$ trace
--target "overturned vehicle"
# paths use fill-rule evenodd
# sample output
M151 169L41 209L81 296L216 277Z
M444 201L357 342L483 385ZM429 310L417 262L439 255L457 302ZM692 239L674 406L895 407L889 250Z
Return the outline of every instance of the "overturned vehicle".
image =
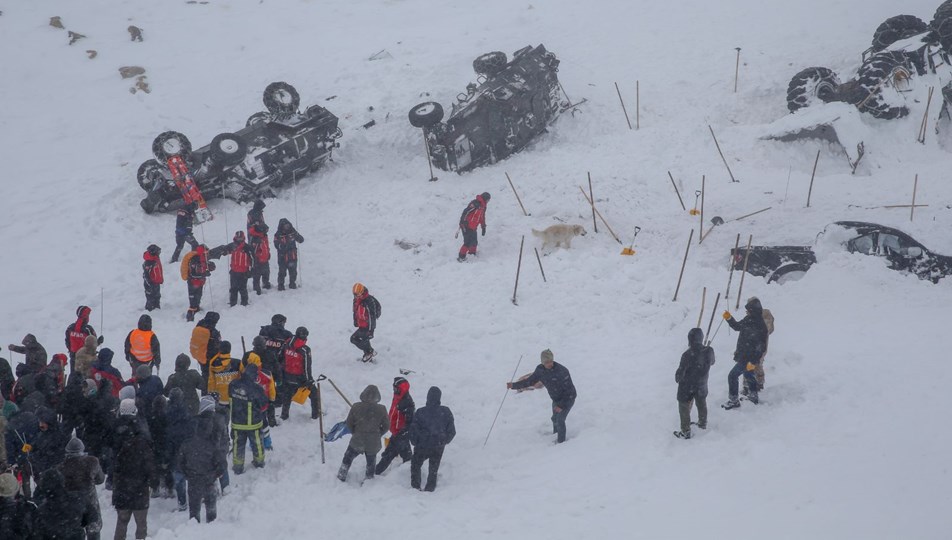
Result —
M313 105L300 112L300 95L290 84L275 81L265 89L263 102L267 110L250 115L244 128L232 133L220 133L206 146L193 150L190 141L181 133L170 131L157 135L152 147L155 158L146 161L138 168L137 181L147 196L139 203L146 213L174 211L191 200L167 166L172 158L180 157L203 199L223 197L242 202L259 197L274 196L274 189L286 186L323 165L331 156L341 135L337 117L321 106Z
M433 165L443 170L460 173L501 160L521 150L552 123L560 113L572 107L563 92L557 76L559 59L541 45L536 47L528 46L515 52L510 61L504 52L491 52L477 57L472 64L479 84L469 83L466 92L458 95L447 120L443 123L444 109L438 102L426 102L413 107L409 113L409 122L415 127L422 128L429 156Z

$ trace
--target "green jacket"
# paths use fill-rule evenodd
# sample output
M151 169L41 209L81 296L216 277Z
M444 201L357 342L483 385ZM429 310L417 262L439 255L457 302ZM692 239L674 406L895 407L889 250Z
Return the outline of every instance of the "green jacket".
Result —
M376 454L382 447L381 438L389 429L389 418L387 410L384 405L379 404L381 397L379 390L375 385L368 385L360 395L360 401L352 406L346 420L346 424L352 433L350 447L359 452Z

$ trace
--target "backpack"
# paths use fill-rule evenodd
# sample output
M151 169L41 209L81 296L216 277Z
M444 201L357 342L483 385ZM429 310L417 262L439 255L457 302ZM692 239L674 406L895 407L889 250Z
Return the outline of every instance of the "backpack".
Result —
M380 318L382 310L381 306L379 302L375 297L368 295L368 299L370 300L369 304L369 308L373 315L375 319Z
M189 264L191 260L198 253L194 251L189 251L183 258L181 262L180 271L181 275L181 279L187 281L189 277Z
M774 330L774 318L771 312L767 309L763 309L762 312L763 318L766 325L768 331L768 335L772 334Z

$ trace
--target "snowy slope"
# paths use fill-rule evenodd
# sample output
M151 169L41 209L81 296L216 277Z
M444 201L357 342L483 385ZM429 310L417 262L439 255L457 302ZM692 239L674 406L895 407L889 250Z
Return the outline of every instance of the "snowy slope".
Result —
M321 465L317 427L298 406L290 422L276 429L267 468L236 478L214 525L197 527L161 499L149 513L154 538L369 537L400 532L420 538L733 537L739 534L771 538L948 538L948 436L942 425L945 391L952 382L941 331L952 291L949 280L935 285L886 269L883 261L831 252L800 281L779 287L748 275L743 296L758 295L778 320L769 351L764 405L722 411L735 334L722 327L714 343L718 361L711 372L710 429L690 442L670 436L678 421L673 373L697 317L702 287L708 287L706 326L714 295L727 285L727 255L738 233L765 244L810 244L825 224L846 218L899 226L937 252L952 254L948 155L931 131L926 146L914 144L924 96L907 119L887 123L868 119L867 162L851 177L841 150L818 142L788 144L759 140L767 124L786 114L784 96L790 76L808 65L827 65L846 77L855 70L877 24L900 11L931 19L937 0L757 2L575 2L273 1L145 2L114 0L23 2L0 0L0 161L3 165L0 223L5 254L0 291L0 339L4 345L31 331L54 354L77 304L91 304L96 328L104 289L106 345L118 351L141 311L140 254L153 241L172 253L174 216L142 214L134 175L157 133L174 128L201 145L261 109L260 92L270 81L285 80L299 89L303 104L320 103L342 118L343 138L333 164L267 204L267 221L290 217L301 232L302 290L255 297L250 308L228 309L225 265L212 276L203 307L222 312L221 332L236 345L279 311L309 329L318 367L354 399L366 384L377 384L387 400L397 368L412 369L411 392L422 406L428 386L439 385L460 433L446 452L437 495L410 491L407 465L358 488L359 462L345 486L334 478L346 441L327 445L327 464ZM445 105L472 79L471 60L480 53L542 43L561 58L560 79L572 100L589 99L576 117L566 115L535 145L507 161L461 176L439 171L440 182L429 183L420 134L405 121L410 106L434 98ZM579 393L565 446L553 447L544 391L509 395L487 446L482 444L519 357L519 374L530 372L545 347L572 371ZM737 217L771 205L771 211L720 227L691 251L678 302L671 302L686 241L697 220L681 210L667 177L670 169L690 206L703 173L707 179L705 216ZM168 366L188 346L187 297L176 265L167 265L162 311L152 313ZM510 302L520 238L557 221L585 224L590 234L543 259L549 283L543 283L530 248L524 257L517 307ZM362 365L350 343L350 285L363 281L384 306L377 334L379 365ZM462 207L482 190L494 194L478 261L458 265L453 232ZM225 242L243 225L247 208L221 200L211 203L217 218L198 233L210 246ZM578 190L590 170L599 208L626 244L634 226L642 226L633 257L625 257L601 224L595 236L588 206ZM116 70L123 65L145 66L152 93L131 95ZM618 82L633 116L635 80L640 81L641 130L628 132L612 83ZM858 208L909 202L915 173L920 174L915 222L902 210ZM326 387L327 423L343 419L347 407ZM46 26L52 15L88 38L68 47L65 31ZM731 184L706 126L712 126L739 182ZM803 208L816 150L821 152L810 210ZM505 180L509 171L531 216L523 216ZM741 47L740 92L733 91L735 47ZM144 43L131 43L125 29L130 23L144 28ZM111 534L116 514L105 509L106 531ZM417 250L401 250L395 239L420 244ZM384 48L392 59L366 60Z

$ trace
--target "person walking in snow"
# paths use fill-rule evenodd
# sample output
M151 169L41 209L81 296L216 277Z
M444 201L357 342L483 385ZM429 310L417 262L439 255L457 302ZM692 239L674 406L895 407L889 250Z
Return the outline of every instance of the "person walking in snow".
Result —
M415 410L415 404L409 393L410 386L408 381L403 377L395 377L393 384L394 394L389 414L391 436L387 445L375 470L376 475L380 475L388 468L393 459L399 455L404 463L410 460L412 456L412 451L409 438L409 428L412 423Z
M541 363L528 378L515 382L506 383L508 389L518 389L530 387L540 382L545 386L552 401L552 413L553 433L557 435L557 442L562 444L566 439L566 418L575 402L577 395L570 373L563 365L554 362L554 356L551 350L547 349L541 352Z
M675 374L675 381L678 385L677 396L680 420L680 430L673 432L675 436L684 439L691 439L691 413L692 403L697 405L698 417L697 426L701 429L706 429L707 421L707 410L706 399L708 392L708 376L710 368L715 363L715 356L712 348L703 344L704 334L700 328L692 328L688 334L689 349L683 353L678 367Z
M225 246L224 253L231 254L230 263L230 274L229 305L233 307L238 303L239 294L242 306L248 306L248 282L254 262L254 254L252 248L246 243L245 232L237 231L234 236L233 242Z
M160 343L152 328L152 318L148 315L143 313L140 317L136 328L127 335L124 346L125 356L132 369L134 375L139 365L147 365L150 369L154 366L158 371L161 361Z
M424 490L431 492L435 490L437 483L438 472L445 446L452 442L456 434L454 416L448 407L441 405L441 390L434 386L428 390L426 405L418 410L410 427L409 439L415 448L411 462L411 487L419 490L421 486L421 475L423 463L428 461L428 474Z
M190 258L187 265L187 282L189 302L189 308L186 315L186 320L190 322L194 320L194 316L201 308L201 301L206 280L215 269L214 263L208 260L208 248L204 245L198 245L194 250L195 255Z
M77 317L76 321L67 327L65 333L65 343L68 351L70 371L71 373L75 368L75 355L84 345L88 336L98 337L95 330L89 323L89 318L91 314L91 307L81 305L77 308L76 313ZM97 338L97 344L101 344L102 340Z
M353 324L357 329L350 338L351 343L363 352L362 362L370 362L377 354L370 343L374 336L377 318L381 315L381 307L376 298L369 294L369 290L360 282L354 284L352 291L354 296L353 307Z
M305 387L310 391L311 417L316 420L319 416L320 412L316 397L316 388L312 373L312 355L311 350L307 343L309 332L306 327L298 327L292 339L284 347L282 352L284 369L282 390L282 406L281 419L286 421L289 417L289 409L294 395L300 388Z
M378 388L374 385L368 385L360 395L360 401L352 406L345 422L352 435L349 445L344 454L342 463L337 476L342 482L346 481L349 469L355 457L363 453L366 460L366 479L371 479L375 476L376 455L381 449L381 437L387 432L389 425L389 419L386 408L379 403L381 396Z
M177 262L185 243L188 242L192 250L197 249L198 243L195 239L192 232L193 225L197 203L192 202L179 209L176 216L175 237L176 247L170 260L170 264Z
M263 211L265 204L263 200L257 199L247 216L248 221L247 226L248 241L254 253L254 263L252 269L252 285L257 295L261 294L261 288L271 289L270 274L270 248L267 234L270 228L264 221Z
M278 285L277 289L282 292L285 288L284 285L285 275L289 280L288 287L291 289L297 289L298 243L304 242L304 238L295 229L288 219L282 218L279 222L278 228L274 236L274 245L278 254Z
M459 252L457 261L462 262L466 260L467 255L476 255L478 242L476 231L477 227L481 227L482 236L485 236L486 230L486 224L485 215L487 205L491 197L488 192L484 192L471 201L464 210L460 218L459 227L463 235L463 244Z
M754 371L758 393L764 389L765 380L764 363L767 350L769 346L769 336L774 332L774 317L769 309L764 308L762 312L767 331L768 336L765 342L764 353L760 360L757 364ZM744 378L743 383L742 394L746 396L749 395L749 382L747 378Z
M757 365L765 353L766 349L768 330L763 317L763 308L758 298L752 296L745 305L746 315L741 321L736 321L728 310L723 313L723 317L732 329L738 332L737 343L734 354L735 365L728 374L729 400L721 407L730 410L741 406L738 396L738 379L742 374L748 381L749 390L748 399L755 404L759 403L756 378L754 373Z
M146 300L145 307L145 311L151 311L160 308L161 294L161 286L164 281L163 270L160 258L161 248L155 244L151 244L143 254L144 261L142 266L143 272L143 281Z
M21 341L22 346L18 346L14 344L9 344L8 349L13 352L25 355L24 363L27 369L30 373L37 374L45 370L48 359L48 355L46 350L37 340L33 334L27 334Z

